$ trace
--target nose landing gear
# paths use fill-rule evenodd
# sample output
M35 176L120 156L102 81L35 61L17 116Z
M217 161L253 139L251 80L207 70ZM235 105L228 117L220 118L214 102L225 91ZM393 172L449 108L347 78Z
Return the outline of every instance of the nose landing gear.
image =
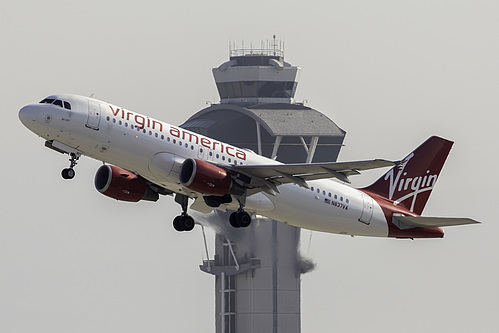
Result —
M73 179L75 175L74 167L76 166L77 162L81 155L82 154L74 153L70 153L70 160L69 158L70 163L70 167L62 170L61 174L64 179Z

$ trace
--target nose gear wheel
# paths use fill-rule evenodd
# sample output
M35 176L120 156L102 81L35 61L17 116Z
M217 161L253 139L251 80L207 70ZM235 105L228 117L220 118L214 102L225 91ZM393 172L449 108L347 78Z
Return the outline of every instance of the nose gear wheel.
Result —
M70 160L69 158L70 163L70 167L62 170L61 174L64 179L73 179L75 175L74 167L76 166L77 162L81 155L82 154L70 153Z

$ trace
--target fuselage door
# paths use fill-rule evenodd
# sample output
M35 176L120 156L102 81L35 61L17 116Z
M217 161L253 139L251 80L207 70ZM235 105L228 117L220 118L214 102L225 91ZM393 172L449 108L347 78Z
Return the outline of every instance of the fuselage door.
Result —
M370 222L372 218L374 205L373 200L370 196L364 193L362 193L363 205L362 213L360 219L359 217L359 221L366 224L370 224Z
M100 121L101 115L101 108L100 103L99 103L95 101L89 100L88 103L88 115L86 127L96 130L100 129L99 128Z

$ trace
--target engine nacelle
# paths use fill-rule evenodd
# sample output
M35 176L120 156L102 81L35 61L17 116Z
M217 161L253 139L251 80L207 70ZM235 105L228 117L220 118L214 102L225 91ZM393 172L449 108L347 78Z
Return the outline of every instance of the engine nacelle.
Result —
M241 186L234 182L230 174L224 169L210 163L201 160L189 158L184 161L181 168L180 177L181 184L191 190L199 192L205 195L220 196L228 194L241 194L245 191Z
M115 166L107 165L103 165L97 170L94 183L96 188L100 193L117 200L132 202L137 202L141 200L153 201L157 201L159 197L158 193L150 189L147 184L145 179L130 172Z

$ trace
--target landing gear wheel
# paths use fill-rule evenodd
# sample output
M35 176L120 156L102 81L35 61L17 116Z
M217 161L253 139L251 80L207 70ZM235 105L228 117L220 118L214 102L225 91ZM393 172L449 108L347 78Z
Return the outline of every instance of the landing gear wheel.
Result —
M70 168L67 168L62 170L61 174L64 179L73 179L75 175L75 173L74 169Z
M182 209L182 214L176 217L173 221L173 227L178 231L190 231L195 227L195 222L193 218L187 214L188 198L186 195L180 194L176 194L175 198L175 202L181 205Z
M175 230L180 232L185 231L190 231L194 229L195 223L194 219L191 216L187 215L180 215L176 217L175 217L173 221L173 226Z
M239 212L238 211L236 218L237 223L241 228L245 228L249 226L251 223L251 217L247 212L243 211Z
M232 213L229 217L229 222L231 226L235 228L239 228L240 227L238 223L237 222L237 212Z
M184 229L182 223L182 216L178 216L174 218L173 222L173 226L175 230L180 232L184 231Z
M70 167L62 170L61 174L64 179L73 179L75 175L74 167L76 166L77 162L81 155L81 153L70 153L70 160L69 158L70 163Z
M232 213L229 217L229 222L233 228L244 228L248 227L251 223L251 217L247 212L243 211L239 211Z
M184 231L190 231L194 229L195 223L194 219L190 216L189 215L185 215L184 217L183 215L183 223Z

